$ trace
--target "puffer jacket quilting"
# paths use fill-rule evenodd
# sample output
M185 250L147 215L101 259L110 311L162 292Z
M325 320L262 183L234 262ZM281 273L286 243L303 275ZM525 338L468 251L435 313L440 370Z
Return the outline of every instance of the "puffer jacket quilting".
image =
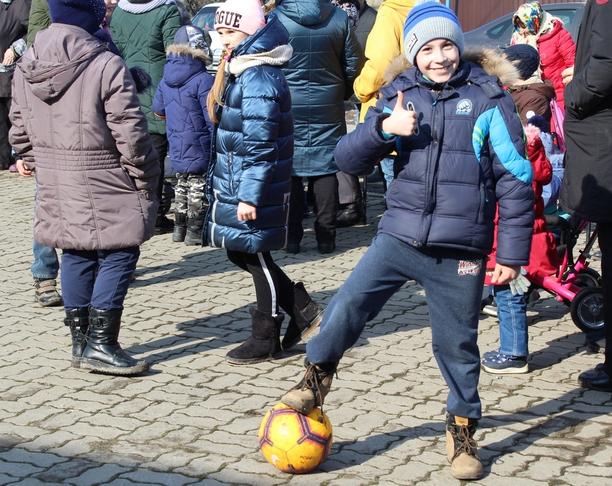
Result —
M575 54L576 50L575 44L571 36L560 21L555 20L554 25L551 31L539 37L537 41L539 54L541 59L542 79L549 80L553 85L555 90L557 103L564 109L564 92L565 86L563 83L561 74L565 69L574 65Z
M153 98L163 74L163 69L166 58L166 49L173 42L175 33L181 25L180 12L175 4L165 4L143 13L134 13L124 10L119 6L115 9L111 18L110 29L113 41L119 50L129 68L138 67L146 71L151 78L151 86L139 94L139 99L142 111L146 116L150 133L165 134L165 126L164 122L155 117L151 109Z
M175 172L200 175L206 174L211 155L211 137L212 127L206 107L207 97L215 79L207 72L204 60L187 47L172 45L169 49L168 59L164 68L164 76L158 87L152 106L153 112L165 117L167 134L169 145L169 157L172 163L172 168Z
M210 245L248 253L276 250L284 247L286 242L293 149L293 124L290 92L280 67L264 64L248 68L238 76L230 75L224 99L220 121L215 134L215 159L210 166L209 173L210 207L205 230L206 239ZM232 53L233 59L248 54L264 53L288 43L287 32L277 19L271 18L266 26L237 47ZM252 221L238 221L236 212L239 201L256 206L257 218Z
M293 174L297 176L316 176L334 173L337 169L333 157L333 151L340 137L346 133L344 101L352 95L353 83L363 64L363 53L355 35L349 25L349 19L345 12L325 0L283 0L270 15L277 17L289 32L289 42L293 48L294 54L283 70L291 91L294 121L295 149L293 160Z
M382 90L376 107L370 109L363 124L340 141L335 153L340 170L355 174L368 172L373 164L396 148L400 165L399 174L389 187L387 198L388 209L380 221L379 230L417 247L447 247L486 255L491 249L493 238L493 223L497 201L500 215L498 262L508 265L525 265L528 261L533 219L533 192L531 186L531 166L524 153L523 131L511 97L501 89L496 78L488 75L477 65L464 61L450 81L438 92L413 68L408 69ZM418 136L385 138L379 131L381 121L395 106L398 91L402 91L406 102L411 101L419 115L420 124Z

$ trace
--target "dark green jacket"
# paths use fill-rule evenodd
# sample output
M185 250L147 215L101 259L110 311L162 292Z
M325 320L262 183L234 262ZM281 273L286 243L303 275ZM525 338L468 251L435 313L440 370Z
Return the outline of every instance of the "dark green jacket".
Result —
M49 13L48 4L47 0L32 0L31 5L31 9L29 15L29 20L26 40L29 47L32 44L37 33L39 31L46 28L50 25L51 21Z
M139 67L145 70L152 78L152 85L146 90L139 94L140 107L147 118L149 133L166 134L165 122L154 117L151 108L153 98L163 74L163 69L166 58L166 48L173 43L174 36L181 24L181 19L179 11L175 4L166 4L143 13L130 13L118 6L113 13L111 20L110 27L112 38L129 68Z

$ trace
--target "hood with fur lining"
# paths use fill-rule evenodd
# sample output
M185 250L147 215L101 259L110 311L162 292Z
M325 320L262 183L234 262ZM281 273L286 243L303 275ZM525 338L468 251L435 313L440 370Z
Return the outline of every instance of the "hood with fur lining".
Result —
M187 56L201 61L208 65L211 61L210 55L201 49L195 49L191 48L187 45L183 44L170 44L166 50L167 55Z
M187 45L181 44L170 44L167 49L167 59L164 66L163 79L170 87L178 87L183 85L194 76L198 74L206 71L206 65L211 61L204 50L191 48Z
M504 86L510 86L514 85L521 79L518 70L511 61L507 59L503 52L497 49L483 48L478 49L469 49L464 52L462 56L462 60L474 63L482 68L488 75L497 77ZM401 73L412 67L404 55L398 55L388 66L383 77L384 81L384 86L388 85Z

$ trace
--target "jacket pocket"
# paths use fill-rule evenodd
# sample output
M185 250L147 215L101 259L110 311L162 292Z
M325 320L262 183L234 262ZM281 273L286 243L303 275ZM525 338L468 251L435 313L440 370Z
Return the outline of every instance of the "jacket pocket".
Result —
M479 224L492 223L494 218L496 204L495 198L491 190L487 190L486 185L480 184L479 189L480 204L479 205L479 212L477 217L477 221Z

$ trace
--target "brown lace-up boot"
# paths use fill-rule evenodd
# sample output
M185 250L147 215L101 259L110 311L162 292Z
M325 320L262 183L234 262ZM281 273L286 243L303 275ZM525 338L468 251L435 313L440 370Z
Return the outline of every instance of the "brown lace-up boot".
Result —
M446 444L448 459L451 464L451 473L456 479L467 480L480 479L483 475L483 466L477 454L477 443L473 438L477 425L477 420L447 414L446 423Z
M316 407L321 407L327 394L329 393L334 374L338 363L325 363L314 365L305 360L306 371L301 381L281 398L282 403L305 415L306 415Z

